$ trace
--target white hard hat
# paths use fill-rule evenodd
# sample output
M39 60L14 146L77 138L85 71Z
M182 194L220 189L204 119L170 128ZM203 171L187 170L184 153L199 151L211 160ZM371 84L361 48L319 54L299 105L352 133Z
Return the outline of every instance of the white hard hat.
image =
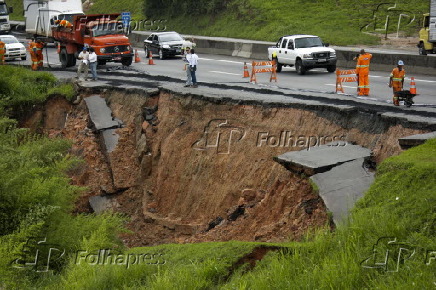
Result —
M398 63L398 65L404 65L404 62L401 60L399 60Z

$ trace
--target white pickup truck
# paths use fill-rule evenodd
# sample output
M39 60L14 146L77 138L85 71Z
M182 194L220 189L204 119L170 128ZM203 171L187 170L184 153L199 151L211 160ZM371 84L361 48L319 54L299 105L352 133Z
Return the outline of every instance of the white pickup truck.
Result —
M310 35L291 35L287 36L284 36L280 38L275 46L268 48L268 58L271 60L276 60L277 64L277 72L281 71L283 66L294 66L298 74L303 75L307 71L314 68L326 68L328 72L334 72L336 69L336 61L337 63L336 53L334 49L328 47L330 44L324 44L318 36Z

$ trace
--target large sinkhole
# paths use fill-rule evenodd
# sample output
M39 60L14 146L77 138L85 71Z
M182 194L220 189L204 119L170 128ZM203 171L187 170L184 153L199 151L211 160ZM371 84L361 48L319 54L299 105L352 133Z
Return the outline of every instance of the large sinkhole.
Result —
M74 184L87 187L76 204L76 212L100 212L110 210L128 215L131 233L124 236L124 242L130 246L153 245L163 243L237 240L275 242L301 239L308 231L321 227L334 227L329 211L308 173L284 166L275 160L277 156L294 151L307 151L335 141L362 146L371 151L371 159L375 164L388 157L400 153L398 138L424 132L417 128L405 127L401 122L356 110L337 110L326 107L309 108L216 102L200 95L182 94L160 89L138 92L125 91L121 89L107 90L82 91L81 98L71 104L60 98L53 98L27 118L22 125L37 130L41 123L45 134L52 136L62 136L73 141L72 152L86 161L70 173ZM95 122L91 114L109 114ZM89 109L89 103L96 101L97 113Z

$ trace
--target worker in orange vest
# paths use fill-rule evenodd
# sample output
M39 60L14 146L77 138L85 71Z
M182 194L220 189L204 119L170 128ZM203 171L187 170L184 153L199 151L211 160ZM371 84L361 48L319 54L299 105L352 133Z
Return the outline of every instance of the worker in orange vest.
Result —
M6 47L5 43L0 40L0 63L1 65L5 64L5 59Z
M32 63L31 66L32 70L36 71L38 69L38 65L37 50L36 43L35 39L31 39L33 40L29 43L29 49Z
M59 24L59 26L67 28L72 28L73 25L68 21L64 19L65 20L61 20Z
M366 53L364 49L362 49L359 56L357 60L356 70L356 74L358 78L358 95L363 95L368 96L370 91L369 84L369 67L370 61L372 57L372 54L368 53Z
M43 54L44 42L43 44L42 40L38 39L36 42L36 49L37 65L38 69L43 67Z
M403 89L405 74L404 66L404 62L400 59L396 68L394 68L390 76L389 87L394 89L393 90L393 103L395 106L399 106L399 98L397 94L397 92L402 90Z

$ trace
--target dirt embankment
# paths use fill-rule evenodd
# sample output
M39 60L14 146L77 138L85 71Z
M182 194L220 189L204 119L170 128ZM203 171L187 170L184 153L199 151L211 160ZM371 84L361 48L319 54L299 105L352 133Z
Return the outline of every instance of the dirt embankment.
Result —
M292 150L299 150L337 140L345 140L373 149L377 161L399 153L398 138L423 132L419 130L409 129L368 114L335 112L330 110L311 111L291 108L275 108L249 105L217 104L192 96L182 96L163 91L153 96L117 91L105 91L104 95L115 116L124 122L125 127L117 130L120 136L117 148L109 154L105 153L99 134L89 129L89 117L84 102L73 106L60 101L49 103L27 121L29 127L39 122L50 135L60 135L72 140L74 153L84 159L85 163L73 172L73 183L88 187L77 203L77 212L91 212L88 201L89 196L104 195L114 198L113 210L124 213L131 218L128 226L134 233L123 237L128 246L152 245L162 243L239 240L254 241L269 241L298 240L309 230L330 223L323 201L313 190L307 179L292 173L273 161L273 157ZM54 126L44 123L50 113L55 111L64 116L65 121Z

